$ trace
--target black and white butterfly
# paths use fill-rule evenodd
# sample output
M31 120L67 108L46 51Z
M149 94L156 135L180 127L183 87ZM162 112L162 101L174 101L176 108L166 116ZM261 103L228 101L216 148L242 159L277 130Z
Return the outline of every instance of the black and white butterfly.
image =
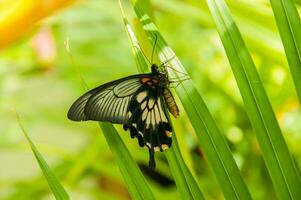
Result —
M171 145L172 141L172 128L169 122L169 118L167 114L167 109L174 117L178 117L179 111L173 96L169 89L169 86L171 82L168 78L167 72L163 70L159 70L159 68L156 64L152 64L151 69L151 73L134 75L119 79L102 85L87 92L74 102L68 113L68 119L75 121L85 121L89 120L98 121L105 121L118 124L123 124L124 130L129 130L132 138L137 137L140 147L147 146L150 154L149 167L155 168L154 152L168 149Z

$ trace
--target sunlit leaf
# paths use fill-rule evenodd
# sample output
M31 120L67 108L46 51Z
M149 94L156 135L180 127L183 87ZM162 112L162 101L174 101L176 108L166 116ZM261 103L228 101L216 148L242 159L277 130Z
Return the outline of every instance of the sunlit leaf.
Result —
M16 111L16 116L18 124L22 131L27 141L30 145L32 151L38 163L40 168L44 175L52 192L56 199L61 200L65 200L70 199L69 196L60 182L51 169L41 154L31 140L25 129L21 123L19 115L18 115Z
M154 196L142 174L135 161L130 154L113 125L109 123L100 122L99 124L102 130L108 144L117 162L127 187L130 194L133 199L154 199Z
M277 194L280 199L301 199L301 184L293 161L289 152L272 108L255 67L255 66L237 27L226 5L223 0L209 0L207 1L225 49L239 88L249 117L257 136L258 141L262 150L263 155Z
M299 14L295 5L292 0L270 0L274 13L278 27L283 42L284 50L285 48L287 58L290 68L299 100L299 104L301 104L301 22Z

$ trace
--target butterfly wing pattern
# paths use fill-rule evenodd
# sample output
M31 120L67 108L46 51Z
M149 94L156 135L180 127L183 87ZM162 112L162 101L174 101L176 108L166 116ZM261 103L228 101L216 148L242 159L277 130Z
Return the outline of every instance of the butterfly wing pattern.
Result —
M122 124L125 130L129 130L132 138L137 138L140 147L146 146L148 147L150 156L149 166L153 168L155 167L154 153L157 151L162 151L168 149L171 145L172 128L169 122L165 106L164 91L166 88L160 84L158 77L152 74L137 74L107 83L89 91L75 101L69 110L68 114L68 118L74 121L85 121L89 120L98 121L105 121L113 123Z

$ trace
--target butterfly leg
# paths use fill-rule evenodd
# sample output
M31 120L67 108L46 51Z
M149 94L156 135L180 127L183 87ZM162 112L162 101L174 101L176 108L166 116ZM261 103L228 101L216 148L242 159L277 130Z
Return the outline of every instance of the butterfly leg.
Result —
M172 83L176 83L177 84L169 87L171 88L176 88L183 82L187 80L191 80L191 78L182 78L184 79L180 79L176 81L170 81L171 85Z

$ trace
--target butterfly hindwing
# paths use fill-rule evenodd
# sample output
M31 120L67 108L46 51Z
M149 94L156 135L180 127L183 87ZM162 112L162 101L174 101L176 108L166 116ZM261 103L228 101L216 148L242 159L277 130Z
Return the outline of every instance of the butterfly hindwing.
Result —
M168 149L171 145L171 135L172 129L169 123L168 119L164 105L164 100L162 97L162 90L158 89L159 90L147 87L149 89L144 89L135 96L129 106L128 112L130 112L132 117L131 118L128 125L124 125L124 129L130 129L131 137L138 137L139 145L141 146L145 144L148 148L150 153L150 166L155 168L154 155L154 151L162 151Z

